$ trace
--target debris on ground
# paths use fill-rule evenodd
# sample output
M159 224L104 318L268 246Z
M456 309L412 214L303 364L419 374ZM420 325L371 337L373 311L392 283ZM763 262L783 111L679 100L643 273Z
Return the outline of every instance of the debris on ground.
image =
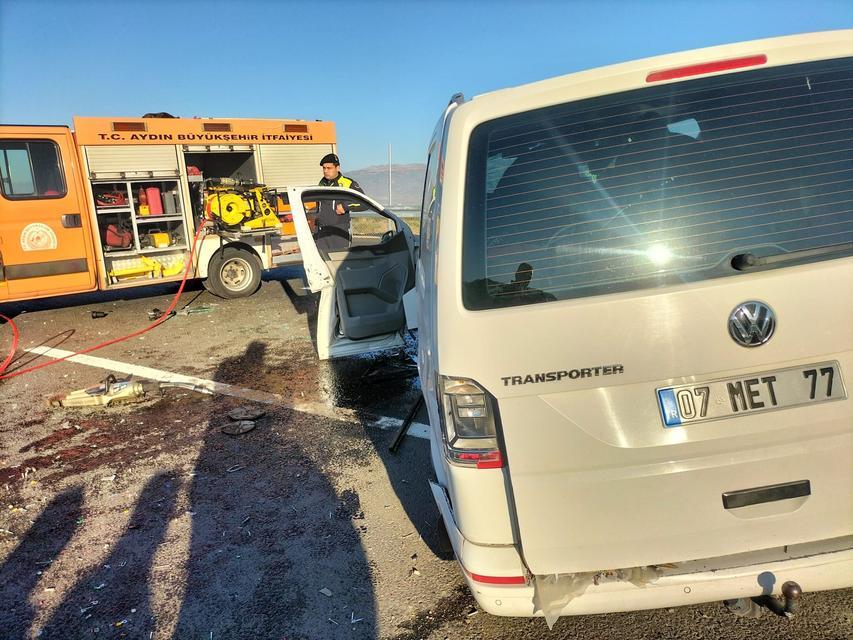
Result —
M222 432L228 435L240 435L252 430L256 427L256 421L267 414L264 409L253 407L243 406L230 410L227 415L233 421L220 427Z
M92 310L91 313L91 318L94 319L98 319L106 317L109 314L106 312L96 310Z
M321 589L318 592L328 597L332 597L333 593L332 591L325 587Z
M80 614L83 615L99 604L99 601L95 600L92 600L89 606L80 608Z
M155 320L161 318L164 314L164 312L158 308L153 308L147 312L148 318L150 320ZM171 317L175 315L174 310L168 314L168 317Z
M226 424L221 427L221 432L230 435L240 435L248 432L252 430L256 427L256 422L252 420L239 420L241 421L231 422Z
M250 407L242 406L231 410L227 414L229 418L236 421L247 420L256 420L266 415L266 411L264 409L257 407Z
M206 303L193 307L187 307L179 311L178 315L184 316L188 316L194 314L210 313L214 311L215 303Z

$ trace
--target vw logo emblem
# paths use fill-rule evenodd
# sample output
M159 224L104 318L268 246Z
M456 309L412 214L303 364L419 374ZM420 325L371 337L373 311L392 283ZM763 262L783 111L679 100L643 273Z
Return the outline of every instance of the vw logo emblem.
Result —
M739 344L746 347L754 347L766 343L774 333L776 325L775 314L769 306L761 302L755 301L750 301L739 304L732 312L727 323L730 336Z

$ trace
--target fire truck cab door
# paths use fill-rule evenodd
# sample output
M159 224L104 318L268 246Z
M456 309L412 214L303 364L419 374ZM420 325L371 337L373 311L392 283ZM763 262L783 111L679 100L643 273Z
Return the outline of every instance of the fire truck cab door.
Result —
M0 290L0 300L17 300L93 290L96 286L96 273L90 220L87 211L73 138L68 127L0 126Z
M414 237L408 226L395 215L368 197L349 189L322 187L289 189L289 198L306 276L311 291L320 293L316 334L317 348L320 359L355 356L373 351L405 346L404 331L407 327L407 315L417 311L403 302L404 295L414 289ZM321 221L309 227L308 216ZM346 228L344 216L350 216L349 235Z

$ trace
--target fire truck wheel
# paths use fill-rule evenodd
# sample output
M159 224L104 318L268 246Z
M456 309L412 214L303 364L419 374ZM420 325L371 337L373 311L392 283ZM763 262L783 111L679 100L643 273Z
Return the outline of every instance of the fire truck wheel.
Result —
M212 293L220 297L230 299L250 296L259 288L262 268L260 261L254 253L240 248L226 247L213 255L208 266L208 277L204 282L204 286Z

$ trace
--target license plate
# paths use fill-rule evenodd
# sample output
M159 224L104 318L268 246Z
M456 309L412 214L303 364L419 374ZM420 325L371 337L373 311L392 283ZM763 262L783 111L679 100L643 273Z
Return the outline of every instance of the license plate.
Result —
M664 425L667 428L791 407L847 398L838 361L833 361L774 370L746 376L656 389Z

